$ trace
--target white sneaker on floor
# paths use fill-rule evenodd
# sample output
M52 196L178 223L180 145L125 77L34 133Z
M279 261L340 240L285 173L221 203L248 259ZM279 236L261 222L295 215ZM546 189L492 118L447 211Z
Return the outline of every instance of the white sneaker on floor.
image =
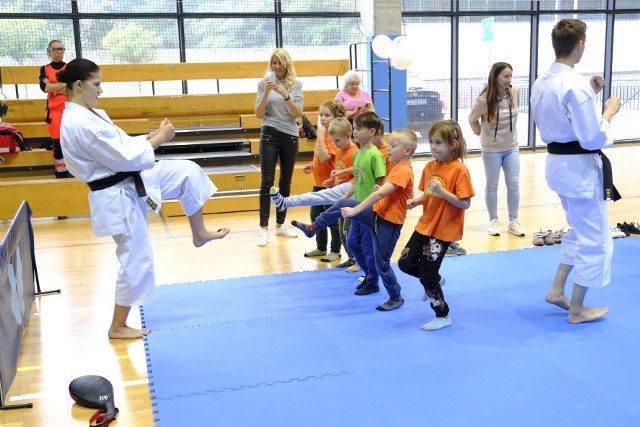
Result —
M500 234L499 224L497 219L493 220L492 219L488 228L488 234L494 236L499 236Z
M290 229L285 225L284 224L277 228L276 229L276 236L287 237L293 238L297 238L298 236L294 231Z
M262 228L257 239L257 245L261 247L267 246L268 242L268 230Z
M525 233L523 228L517 219L509 223L508 229L508 233L510 233L518 237L525 236Z
M451 326L452 322L449 316L443 318L442 317L438 317L422 326L422 329L425 330L429 331L436 330Z
M618 228L613 226L611 228L611 234L613 239L620 238L625 238L626 236L626 234Z

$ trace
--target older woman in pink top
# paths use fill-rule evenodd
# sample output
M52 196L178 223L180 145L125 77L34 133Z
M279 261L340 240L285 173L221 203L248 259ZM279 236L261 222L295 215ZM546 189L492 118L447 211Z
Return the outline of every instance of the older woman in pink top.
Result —
M355 71L350 70L344 75L344 85L342 90L336 95L335 99L341 101L345 106L347 118L351 121L356 117L363 113L368 111L375 112L370 94L360 87L362 82L360 75Z

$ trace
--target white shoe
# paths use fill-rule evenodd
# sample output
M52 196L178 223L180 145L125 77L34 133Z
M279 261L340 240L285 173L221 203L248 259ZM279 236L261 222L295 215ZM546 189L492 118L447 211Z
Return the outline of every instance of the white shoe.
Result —
M268 243L268 230L264 229L261 229L257 241L257 245L261 247L263 247L267 245Z
M492 219L488 228L488 234L494 236L499 236L500 234L499 224L497 219L493 220Z
M422 326L422 329L425 330L429 331L436 330L447 327L451 326L452 322L449 316L445 317L438 317Z
M294 231L290 229L285 225L284 224L277 228L276 229L276 236L288 237L293 238L297 238L298 236Z
M516 236L520 237L525 235L525 234L524 230L518 220L514 220L509 223L508 229L508 233L510 233Z
M626 236L626 234L618 228L612 226L611 229L611 234L613 239L621 238L625 238Z

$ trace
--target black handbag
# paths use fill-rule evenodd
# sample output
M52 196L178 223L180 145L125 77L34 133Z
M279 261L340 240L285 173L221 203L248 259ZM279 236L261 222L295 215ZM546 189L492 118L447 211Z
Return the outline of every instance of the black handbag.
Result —
M302 123L300 127L299 136L302 138L315 139L317 135L317 132L315 127L308 119L304 114L301 118Z

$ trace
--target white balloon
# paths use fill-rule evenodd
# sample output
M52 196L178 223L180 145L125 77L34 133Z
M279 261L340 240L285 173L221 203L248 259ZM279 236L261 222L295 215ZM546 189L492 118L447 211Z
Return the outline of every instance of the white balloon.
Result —
M405 36L399 36L394 39L393 39L392 43L397 46L406 41L407 39L407 37Z
M396 53L391 59L391 65L395 68L399 70L405 70L411 66L413 62L413 56L410 55L408 56L401 53Z
M404 70L410 67L413 62L414 56L414 47L410 40L406 36L401 36L393 40L394 47L393 52L391 59L391 65L395 68L400 70Z
M373 38L371 45L373 51L379 58L390 58L393 50L393 44L390 38L386 35L378 35Z

